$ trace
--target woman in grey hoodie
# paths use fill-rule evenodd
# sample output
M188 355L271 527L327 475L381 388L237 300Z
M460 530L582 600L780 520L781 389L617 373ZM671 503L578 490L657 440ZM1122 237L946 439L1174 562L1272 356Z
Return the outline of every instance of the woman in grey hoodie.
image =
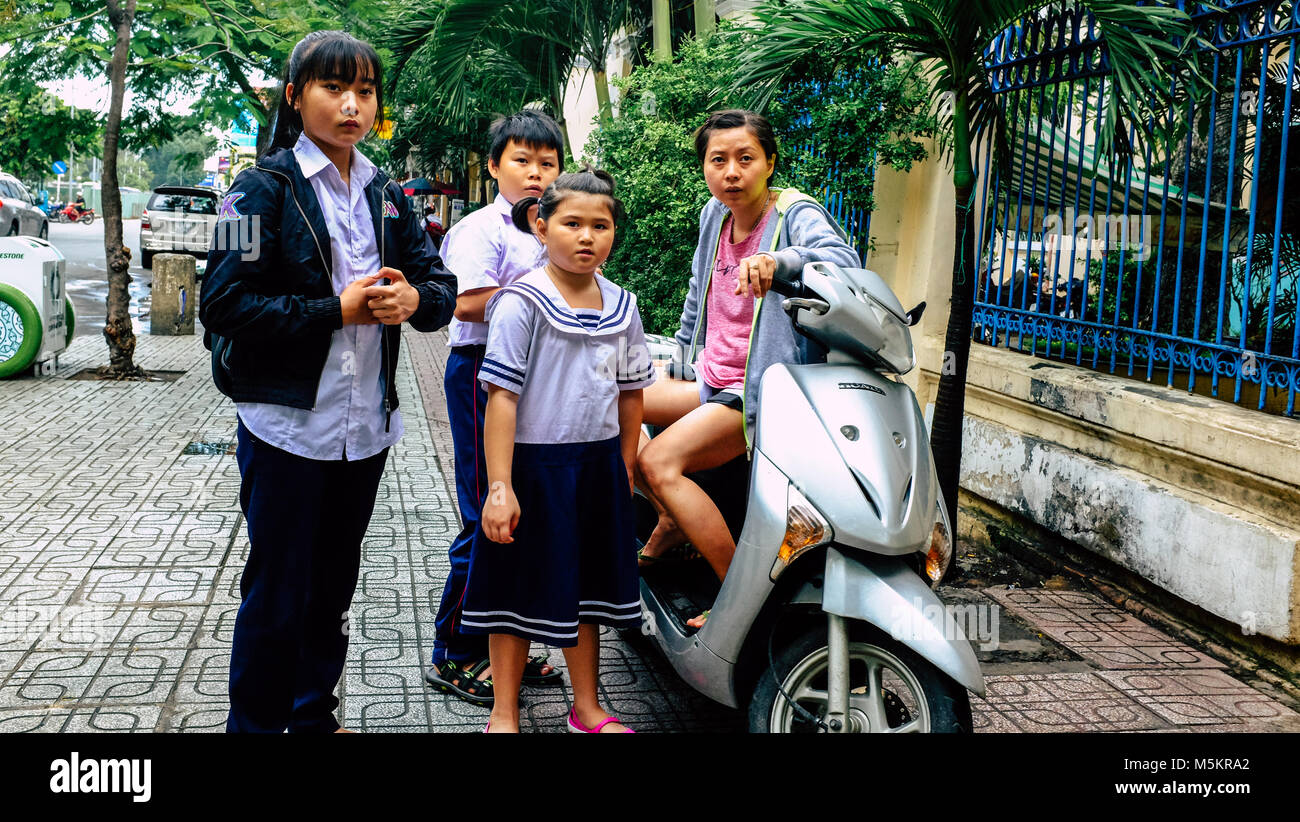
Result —
M825 260L846 267L859 267L860 259L831 215L813 199L793 189L769 188L778 153L773 129L763 116L749 111L731 110L712 113L695 135L696 152L712 197L701 211L699 239L692 264L692 278L676 338L679 350L665 377L645 391L644 420L668 428L641 449L638 459L638 483L660 510L661 521L640 555L643 565L652 564L673 544L689 541L705 557L720 580L724 578L736 547L718 506L685 475L718 466L749 452L757 411L757 396L762 375L771 364L801 360L796 334L778 299L763 299L775 277L796 281L806 263ZM697 381L678 379L687 363L695 366ZM699 628L708 612L688 623Z

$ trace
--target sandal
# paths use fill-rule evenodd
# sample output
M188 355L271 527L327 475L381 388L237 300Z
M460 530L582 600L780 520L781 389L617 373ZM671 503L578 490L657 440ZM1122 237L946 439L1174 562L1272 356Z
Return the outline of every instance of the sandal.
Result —
M440 690L454 694L461 699L478 705L491 706L495 702L491 677L481 680L476 677L489 665L489 660L483 659L467 667L462 667L450 660L445 662L441 670L436 666L430 665L425 672L425 680Z
M576 709L571 709L568 716L568 733L601 733L603 728L607 725L612 724L625 724L616 717L609 716L597 724L592 728L585 727L576 717ZM628 728L624 725L625 729L622 733L636 733L632 729Z
M539 654L529 658L524 668L522 679L522 684L534 687L543 687L561 685L563 680L561 671L553 665L550 673L543 673L542 669L550 663L546 654Z
M663 554L655 555L644 554L644 544L640 544L637 551L638 567L643 568L649 568L660 563L683 562L704 558L703 556L688 543L684 543L665 550Z

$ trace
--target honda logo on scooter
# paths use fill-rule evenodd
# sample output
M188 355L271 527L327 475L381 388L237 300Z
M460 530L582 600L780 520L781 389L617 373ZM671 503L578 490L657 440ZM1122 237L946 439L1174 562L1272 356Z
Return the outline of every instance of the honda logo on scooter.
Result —
M870 391L884 396L885 392L880 388L870 384L857 382L840 382L837 386L841 389L849 389Z

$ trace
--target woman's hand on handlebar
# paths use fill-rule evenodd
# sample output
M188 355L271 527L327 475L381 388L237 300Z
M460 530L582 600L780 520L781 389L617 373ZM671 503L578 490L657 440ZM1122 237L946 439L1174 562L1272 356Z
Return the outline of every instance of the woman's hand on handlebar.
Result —
M735 295L749 293L756 298L762 298L771 287L776 271L776 260L769 254L761 253L747 257L740 261L737 270L738 280Z

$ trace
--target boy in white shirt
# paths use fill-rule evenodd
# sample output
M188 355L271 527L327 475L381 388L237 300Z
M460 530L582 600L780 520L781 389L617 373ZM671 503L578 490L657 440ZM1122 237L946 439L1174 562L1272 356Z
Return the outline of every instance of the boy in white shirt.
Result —
M511 206L522 197L538 197L560 173L564 148L561 130L552 118L536 110L525 110L492 123L488 169L500 189L495 201L460 220L445 236L441 250L445 266L457 277L458 300L449 331L450 352L445 371L445 388L455 456L456 489L463 528L448 550L451 566L437 615L432 663L424 675L430 684L476 704L491 705L493 701L486 637L461 632L462 603L469 566L470 551L488 489L487 472L483 454L483 425L487 395L478 381L488 335L484 312L491 295L545 262L544 248L536 237L519 231L511 221ZM560 675L542 656L531 658L525 671L524 684L541 685L559 683Z

